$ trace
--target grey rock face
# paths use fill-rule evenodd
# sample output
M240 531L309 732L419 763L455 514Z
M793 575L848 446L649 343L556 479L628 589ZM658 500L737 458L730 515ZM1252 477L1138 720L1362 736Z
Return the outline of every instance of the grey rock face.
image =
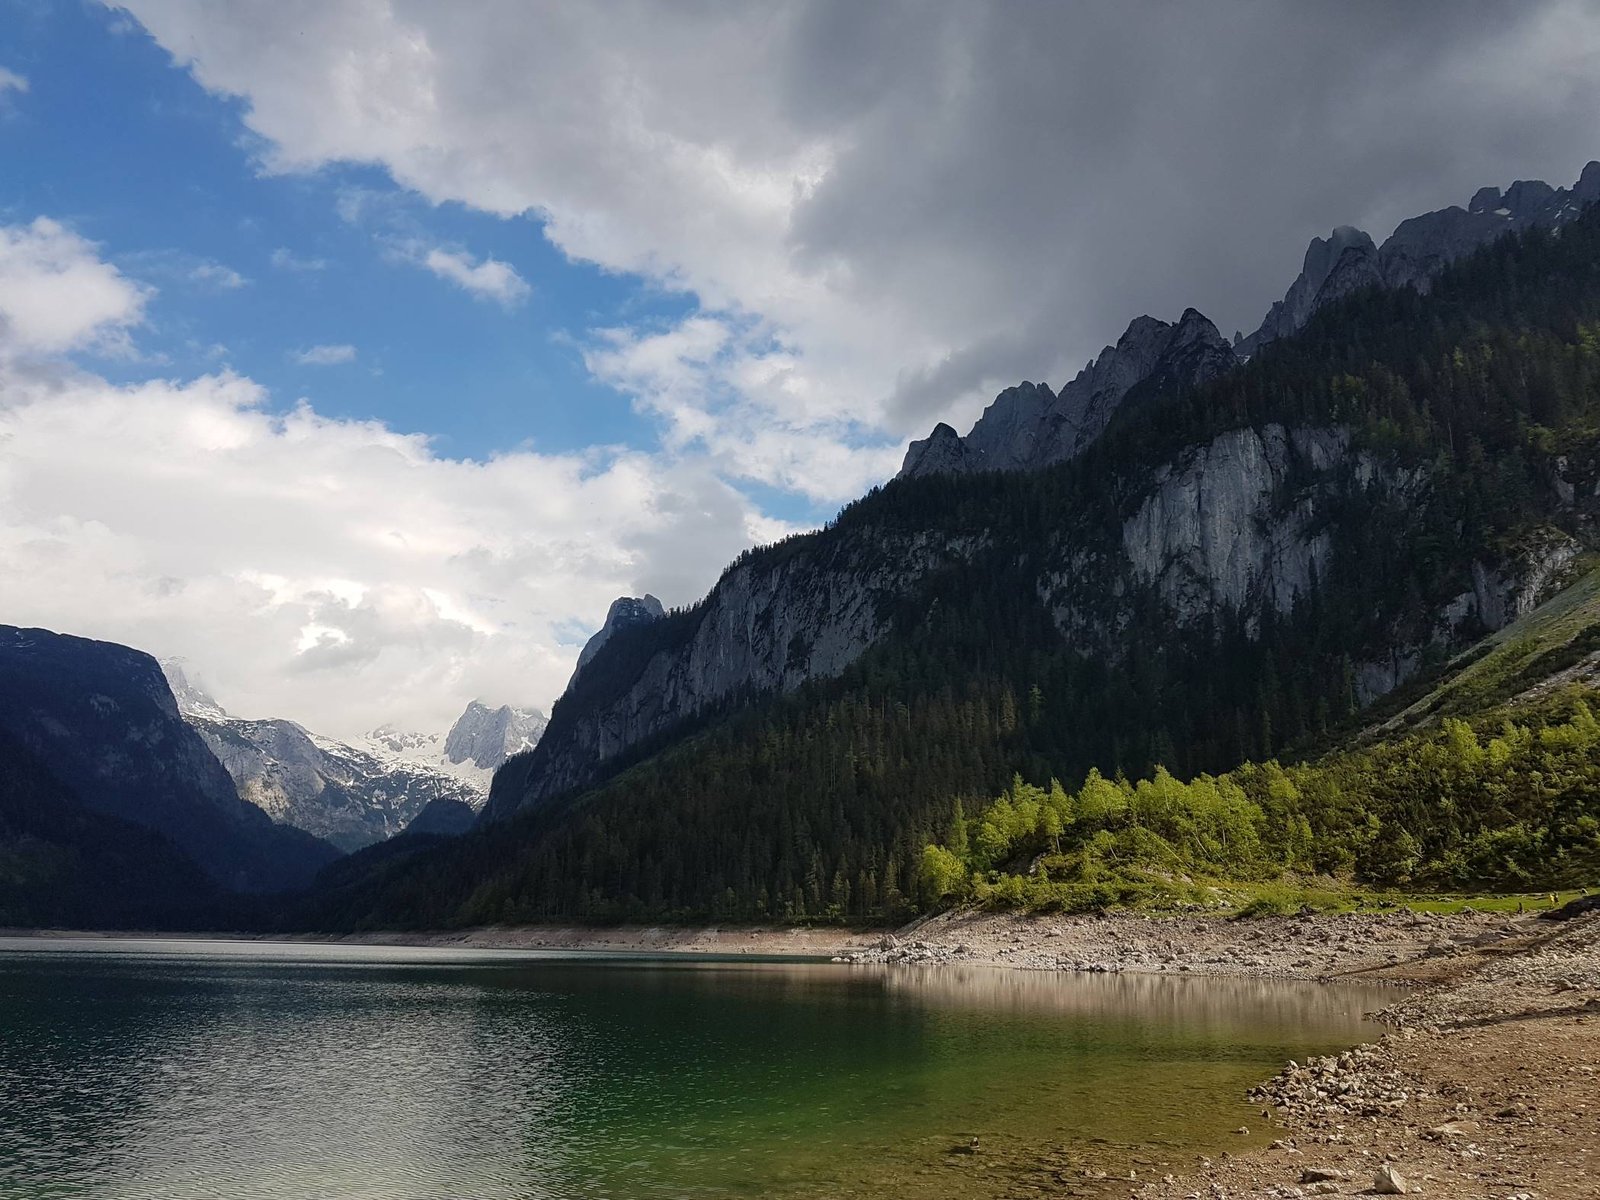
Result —
M959 473L969 469L967 462L967 444L951 425L941 422L936 425L928 438L911 442L900 474L907 477L943 473Z
M1108 346L1056 395L1046 384L1024 383L1000 393L963 440L949 425L940 424L927 439L912 442L900 473L901 477L973 471L1034 469L1076 457L1104 431L1119 403L1136 387L1159 376L1179 385L1197 385L1234 367L1236 354L1210 321L1191 308L1174 325L1145 315L1132 322L1114 347Z
M475 808L483 803L484 787L477 779L460 778L426 761L410 761L404 756L430 740L385 729L378 742L392 747L393 754L376 753L311 733L292 721L280 719L253 720L231 716L185 672L182 664L168 661L162 664L179 700L179 710L224 767L240 797L276 821L319 837L348 853L399 833L435 798L448 798Z
M620 597L613 601L609 608L603 625L587 642L580 653L573 675L573 680L618 630L651 623L664 617L664 610L659 600L652 595L647 594L642 597Z
M1177 621L1185 623L1219 610L1288 612L1296 600L1310 595L1319 574L1325 571L1331 544L1328 534L1315 528L1320 488L1305 487L1290 507L1276 500L1295 467L1331 488L1334 470L1350 465L1347 435L1336 429L1286 429L1271 424L1260 430L1245 427L1225 434L1190 452L1185 461L1157 472L1150 495L1123 528L1123 545L1134 580L1155 585Z
M453 764L471 763L481 769L492 771L512 755L532 748L538 741L548 723L544 714L536 709L518 709L507 705L492 709L474 699L448 732L444 747L445 758Z
M1476 563L1473 568L1472 591L1461 598L1487 629L1499 629L1528 614L1551 594L1563 573L1581 553L1583 546L1565 534L1551 529L1539 542L1528 546L1510 560L1498 564Z
M874 531L846 549L821 553L807 549L743 563L726 572L694 616L694 623L675 641L650 652L629 684L603 688L579 671L554 712L549 732L508 783L509 766L498 775L483 817L489 821L507 816L520 804L554 796L590 781L608 759L708 709L746 694L791 691L810 679L836 676L859 657L888 627L882 606L939 565L971 556L974 544L940 544L927 535L897 536Z

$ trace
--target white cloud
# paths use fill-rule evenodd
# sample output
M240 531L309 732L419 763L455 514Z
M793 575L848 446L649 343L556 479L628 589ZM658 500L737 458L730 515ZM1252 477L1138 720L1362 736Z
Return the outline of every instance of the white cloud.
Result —
M188 280L206 289L225 291L237 290L248 286L249 280L235 270L223 264L211 261L203 261L192 267L188 273Z
M26 225L0 227L0 354L29 356L50 355L85 349L120 351L127 348L127 330L140 322L149 292L100 259L94 245L52 219L41 217Z
M27 78L0 66L0 97L9 91L25 93L29 90L29 83Z
M259 386L231 374L117 387L88 374L46 382L11 373L0 384L0 576L28 586L8 588L0 620L107 638L192 661L228 707L245 715L288 715L320 731L349 736L388 720L441 730L471 697L548 706L564 685L579 647L562 642L572 629L592 629L614 596L651 588L673 603L689 603L727 560L756 538L783 533L702 468L629 453L601 458L520 451L482 462L441 458L422 437L403 435L375 422L329 420L305 405L282 417L269 412Z
M874 431L823 401L818 404L792 350L776 343L764 327L700 313L662 331L616 328L597 330L593 343L583 349L586 367L598 379L637 398L640 406L663 421L663 443L669 452L706 452L725 477L777 486L819 502L842 503L859 495L897 469L901 452L897 446L870 446Z
M273 267L280 270L306 273L324 271L328 265L326 259L315 257L303 257L284 247L278 247L271 252L270 261Z
M129 0L144 25L209 89L245 98L245 122L265 140L268 170L308 171L336 161L378 165L424 197L510 217L531 213L567 255L693 293L710 319L768 330L782 351L746 347L730 386L752 379L757 393L731 397L722 412L754 422L772 406L775 376L796 408L781 437L833 441L839 454L877 463L882 440L924 432L936 417L967 420L1001 387L1027 377L1060 384L1141 311L1172 318L1192 303L1228 327L1253 324L1293 277L1308 237L1341 222L1363 221L1381 236L1397 219L1525 174L1569 183L1593 149L1593 114L1600 106L1600 10L1584 0L1519 5L1297 6L983 5L944 3L677 5L621 0L603 6L496 3L444 7L413 2L208 4L200 0Z
M357 357L357 349L351 344L323 344L292 352L290 358L299 365L316 366L328 366L352 363Z
M290 716L317 730L348 737L388 720L441 730L472 697L548 706L563 687L578 651L573 633L594 627L615 595L652 590L672 604L695 600L723 564L752 542L788 533L718 479L703 456L662 457L630 452L549 455L527 448L482 461L443 457L422 436L400 433L379 422L329 419L306 405L278 414L261 386L232 373L116 385L92 373L39 363L39 355L95 345L137 321L143 296L85 242L50 220L0 230L0 579L6 579L0 620L103 638L190 660L227 706L243 715ZM350 347L321 346L302 352L309 361L347 361Z
M407 243L399 252L400 256L425 268L439 277L459 286L478 299L496 302L507 309L523 302L531 293L531 288L512 266L502 261L491 258L476 260L469 253Z
M189 281L214 291L237 291L250 285L250 281L231 267L224 266L221 262L201 262L189 271Z
M239 272L223 263L176 248L169 248L133 250L117 255L117 263L124 270L144 280L156 280L184 289L206 293L219 293L239 290L249 286L251 281Z

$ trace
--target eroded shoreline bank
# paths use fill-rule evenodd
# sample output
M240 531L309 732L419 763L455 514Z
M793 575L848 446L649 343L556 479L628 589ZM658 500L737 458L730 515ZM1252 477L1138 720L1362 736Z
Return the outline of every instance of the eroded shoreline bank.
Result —
M1398 909L1390 912L1236 918L1111 912L1099 915L952 913L925 918L893 931L855 931L837 928L620 926L611 928L568 926L495 927L423 933L377 933L296 939L378 945L620 953L668 953L833 958L862 963L963 964L1033 970L1125 971L1332 981L1415 983L1438 978L1442 964L1519 935L1534 919L1482 913L1431 914Z
M1310 980L1410 983L1434 980L1451 961L1520 936L1519 931L1541 924L1532 918L1483 913L1430 914L1400 909L1379 913L1330 913L1242 918L1207 915L1148 915L1124 910L1092 915L951 912L924 918L893 931L866 931L832 927L732 926L709 927L540 925L441 931L405 931L346 934L135 933L0 929L2 934L92 939L155 938L471 949L819 958L867 963L960 964L1034 970L1124 971Z

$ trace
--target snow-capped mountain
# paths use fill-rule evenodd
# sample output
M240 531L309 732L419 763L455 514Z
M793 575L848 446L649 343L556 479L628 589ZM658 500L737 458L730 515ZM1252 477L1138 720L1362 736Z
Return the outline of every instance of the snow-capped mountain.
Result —
M387 724L365 735L362 746L373 754L392 761L429 767L477 787L481 797L473 805L479 807L496 769L510 756L532 748L542 735L549 719L540 710L506 705L494 709L474 699L445 735L401 730Z
M475 699L468 706L447 735L444 748L445 758L449 763L459 765L470 763L491 772L511 756L532 748L542 735L548 720L542 712L532 709L520 709L507 706L492 709Z
M493 770L507 753L493 754L495 744L519 748L536 741L545 721L541 713L511 709L491 710L475 702L446 736L411 733L384 726L353 745L310 732L292 721L281 719L249 719L231 716L179 662L162 663L182 716L196 729L233 779L240 795L279 821L318 835L349 852L396 835L436 798L454 801L476 811L482 807ZM449 741L461 729L474 738L479 755L450 758Z

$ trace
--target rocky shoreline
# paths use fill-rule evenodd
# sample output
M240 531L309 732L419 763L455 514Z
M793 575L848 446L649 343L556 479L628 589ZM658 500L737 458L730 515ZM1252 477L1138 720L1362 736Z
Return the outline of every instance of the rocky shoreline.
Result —
M310 940L382 945L612 953L824 958L859 964L958 964L1047 971L1144 972L1291 979L1411 983L1435 978L1448 963L1515 936L1510 930L1533 919L1481 913L1431 914L1398 909L1385 912L1229 918L1212 915L1151 915L1120 911L1089 915L986 913L947 913L924 918L893 932L854 931L840 928L623 926L604 928L569 926L492 927L427 933L374 933Z
M1306 1196L1408 1194L1476 1200L1591 1200L1600 1194L1600 911L1557 923L1523 917L1505 923L1502 937L1430 966L1435 981L1377 1014L1390 1030L1373 1044L1303 1064L1293 1063L1250 1095L1278 1136L1268 1149L1200 1161L1191 1173L1130 1189L1136 1200L1289 1200Z
M1159 915L1119 912L1081 916L961 913L935 915L844 956L847 961L869 963L975 963L1035 970L1126 971L1322 980L1347 978L1370 982L1410 983L1436 975L1436 960L1449 960L1509 937L1505 916L1473 913L1437 915L1397 909L1389 912L1331 914L1307 912L1296 916L1240 918Z

